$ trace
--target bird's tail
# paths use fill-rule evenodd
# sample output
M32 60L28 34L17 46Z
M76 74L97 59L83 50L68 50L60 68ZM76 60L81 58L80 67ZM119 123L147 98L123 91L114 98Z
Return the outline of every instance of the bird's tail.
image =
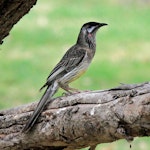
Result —
M39 116L43 110L46 104L47 100L53 96L56 92L58 89L58 84L59 83L55 82L54 83L49 86L48 86L40 100L37 106L32 115L29 119L27 123L23 129L22 132L29 132L27 131L31 130Z

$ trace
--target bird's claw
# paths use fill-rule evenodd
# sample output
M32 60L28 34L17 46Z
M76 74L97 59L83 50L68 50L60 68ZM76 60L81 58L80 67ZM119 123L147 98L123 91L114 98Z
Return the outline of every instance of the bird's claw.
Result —
M68 92L64 92L63 91L62 96L69 96L73 94L69 92Z

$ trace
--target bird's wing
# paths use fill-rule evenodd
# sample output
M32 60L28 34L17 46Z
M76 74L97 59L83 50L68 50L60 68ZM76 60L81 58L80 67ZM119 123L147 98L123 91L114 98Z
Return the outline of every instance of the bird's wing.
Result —
M47 79L48 82L51 81L55 78L57 78L57 76L61 76L61 72L62 74L65 70L65 74L66 73L70 71L80 64L80 61L81 63L86 53L86 50L82 48L79 48L75 46L73 47L68 50L60 61L52 71L48 78Z

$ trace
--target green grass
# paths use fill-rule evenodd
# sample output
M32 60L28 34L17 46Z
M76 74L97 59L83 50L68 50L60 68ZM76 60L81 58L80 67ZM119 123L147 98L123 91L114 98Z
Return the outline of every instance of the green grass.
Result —
M43 1L39 1L35 7L15 25L10 34L4 41L3 45L0 48L0 109L5 109L38 100L42 93L38 92L39 88L43 85L49 73L55 65L60 59L68 48L73 45L76 41L81 25L86 22L91 21L97 21L107 23L110 25L101 29L97 34L97 49L95 57L91 65L86 74L72 84L72 86L81 89L92 89L92 90L109 88L116 86L120 83L136 83L149 81L150 68L149 70L150 62L150 32L149 27L150 21L149 6L144 3L140 4L135 1L129 3L125 2L122 3L116 0L104 1L106 0L96 0L88 1L84 0L68 1L64 0L60 1L52 0L50 1L47 0ZM128 143L123 140L109 144L102 144L96 149L109 150L130 149ZM150 145L149 138L141 138L134 141L132 149L139 150L147 150ZM57 95L60 95L62 91L59 91Z

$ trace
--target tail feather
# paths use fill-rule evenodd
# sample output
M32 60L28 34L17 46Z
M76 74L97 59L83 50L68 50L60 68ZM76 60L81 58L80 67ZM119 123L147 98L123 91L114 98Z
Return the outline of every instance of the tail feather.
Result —
M31 130L39 116L43 110L46 104L47 100L53 96L56 92L58 88L58 84L59 83L55 82L54 83L47 87L47 88L40 100L37 106L32 115L29 119L29 120L23 129L22 132L29 132L27 131Z
M47 86L47 83L46 83L38 90L40 91Z

